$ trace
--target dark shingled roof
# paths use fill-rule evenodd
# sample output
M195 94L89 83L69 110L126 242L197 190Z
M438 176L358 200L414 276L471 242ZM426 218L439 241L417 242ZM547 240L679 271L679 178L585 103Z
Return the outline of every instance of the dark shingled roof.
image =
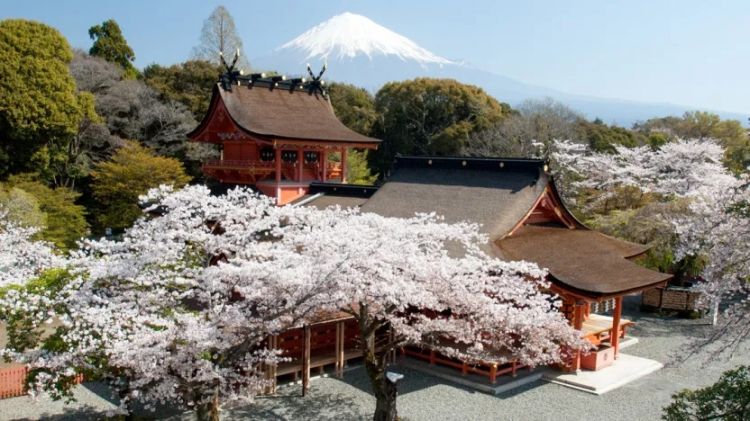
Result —
M556 226L525 225L508 235L529 213L552 180L547 176L544 161L534 160L417 157L398 157L392 174L381 188L324 183L314 183L311 187L311 198L305 205L323 208L334 205L345 207L360 207L362 212L373 212L384 216L407 218L417 213L435 213L444 217L447 222L469 221L482 224L482 229L491 239L484 250L504 260L526 260L548 269L552 280L566 289L589 297L600 298L663 284L671 275L646 269L627 259L643 254L649 247L613 238L589 229L579 223L574 224L574 229ZM556 194L553 183L552 192Z
M318 140L347 143L379 144L380 140L364 136L351 130L338 120L328 99L323 97L318 91L298 90L288 88L263 86L259 83L252 86L234 86L231 90L227 90L218 85L214 89L214 95L220 95L232 119L246 131L259 135L298 140Z
M505 259L532 261L548 269L554 281L587 295L604 296L639 290L662 284L673 276L645 268L627 259L642 254L648 247L610 237L586 228L569 229L564 227L526 225L517 230L514 234L495 243Z
M415 213L434 213L444 217L446 222L452 223L466 221L482 224L482 230L494 240L506 234L526 215L546 186L547 178L543 170L543 160L519 160L432 158L399 157L397 161L396 168L391 177L362 207L362 212L373 212L384 216L405 218L413 217Z
M361 197L354 197L328 194L324 194L315 198L309 202L305 203L305 206L314 206L319 209L325 209L334 206L338 206L345 209L354 208L359 208L369 199Z
M359 208L378 190L378 186L334 183L312 182L308 194L292 203L293 204L301 204L305 206L314 206L321 210L332 206L339 206L342 208Z

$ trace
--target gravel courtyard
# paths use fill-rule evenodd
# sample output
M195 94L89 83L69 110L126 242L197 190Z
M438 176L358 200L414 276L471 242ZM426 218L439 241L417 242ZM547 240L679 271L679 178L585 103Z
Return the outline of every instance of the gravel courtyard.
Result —
M602 396L597 396L541 381L521 387L503 395L493 396L473 391L406 368L394 368L406 376L400 386L399 409L401 417L406 420L546 420L575 420L603 416L613 420L654 420L660 418L661 408L669 402L671 394L681 389L699 387L714 383L723 371L750 362L747 344L732 360L722 359L704 365L705 355L698 355L684 364L672 364L673 358L689 340L706 328L707 320L688 320L638 312L639 297L627 297L624 316L638 323L630 334L639 338L639 343L626 349L625 353L657 360L666 364L665 368ZM375 402L368 391L367 381L361 367L347 371L345 379L317 378L311 382L312 389L306 398L300 397L300 386L281 386L277 396L259 398L254 405L224 408L223 419L274 420L299 419L334 420L349 420L370 419ZM35 401L25 397L0 400L0 419L57 419L64 420L101 419L112 406L105 390L95 384L86 384L75 391L79 402L69 405L42 399ZM164 413L142 415L162 419L192 419L191 414Z

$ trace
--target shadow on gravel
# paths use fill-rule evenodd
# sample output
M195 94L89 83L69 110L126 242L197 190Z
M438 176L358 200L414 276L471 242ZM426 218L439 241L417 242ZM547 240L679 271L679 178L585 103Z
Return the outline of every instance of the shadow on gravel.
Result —
M473 394L487 394L478 390L456 383L446 380L396 364L390 367L388 371L393 371L404 375L404 379L399 382L398 387L399 396L403 396L410 393L428 389L439 385L443 385ZM336 379L371 395L372 391L370 384L363 367L357 367L347 372L343 379ZM540 380L524 385L494 396L500 399L510 398L546 383Z
M623 317L634 322L636 325L629 330L629 334L638 338L659 337L677 337L696 338L705 334L710 328L710 319L706 317L698 319L690 319L676 314L672 315L660 314L656 312L646 312L641 310L641 295L632 295L624 297L623 304ZM603 313L611 316L611 312Z
M63 414L55 413L57 414L44 413L40 414L38 418L15 418L14 421L26 421L44 419L42 420L65 421L75 421L96 420L100 420L105 418L104 414L102 413L101 408L97 408L89 406L66 409Z
M354 420L370 418L371 414L363 413L355 406L353 406L351 400L338 394L330 393L319 388L314 390L306 397L302 397L297 390L273 396L258 398L258 401L272 404L272 408L263 408L267 405L251 405L225 408L222 417L226 419L257 420Z

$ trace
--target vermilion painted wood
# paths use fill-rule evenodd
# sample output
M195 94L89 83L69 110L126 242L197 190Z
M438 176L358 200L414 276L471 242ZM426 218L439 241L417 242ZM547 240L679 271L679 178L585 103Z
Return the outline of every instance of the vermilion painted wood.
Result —
M11 364L4 367L0 367L0 399L12 398L13 397L23 396L27 394L26 383L26 378L28 373L28 369L25 365L19 364ZM78 384L83 382L83 375L78 375L74 382Z

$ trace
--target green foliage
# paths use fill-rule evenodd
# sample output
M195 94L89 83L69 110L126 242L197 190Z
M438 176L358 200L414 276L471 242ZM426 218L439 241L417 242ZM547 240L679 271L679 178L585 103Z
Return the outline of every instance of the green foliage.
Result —
M7 218L14 223L26 227L31 227L44 228L46 225L47 215L41 210L39 202L33 195L21 189L0 184L0 206L8 213Z
M90 27L88 32L90 37L94 42L89 52L92 56L101 57L108 61L119 65L125 72L125 76L129 78L135 78L138 73L132 63L135 59L135 55L133 50L128 44L119 26L115 20L109 19L101 24Z
M738 120L722 120L717 114L700 111L686 112L682 117L671 117L655 118L634 126L635 130L650 136L658 135L671 141L676 137L705 139L710 138L718 140L726 149L725 164L735 172L744 172L750 163L750 139L747 131Z
M80 197L79 193L64 187L51 188L37 181L33 174L13 175L8 180L8 185L22 190L33 196L39 204L39 208L45 215L46 225L40 234L41 238L54 244L60 249L65 250L74 248L77 241L88 234L89 227L85 217L86 211L84 207L76 204L76 200Z
M581 124L584 136L592 149L597 152L604 152L615 153L615 146L619 146L634 147L642 145L648 142L647 138L641 134L618 126L611 126L598 122L590 123L582 120Z
M42 345L42 341L52 336L54 331L51 326L40 326L34 323L35 315L20 311L0 312L0 318L6 323L5 327L8 339L8 347L17 351L21 351ZM13 284L0 288L0 298L4 297L12 290L43 296L53 296L60 292L72 279L70 272L64 269L51 269L43 272L38 278L31 280L24 285Z
M372 174L369 167L367 158L369 153L367 150L359 151L350 148L347 155L347 182L353 184L364 184L369 185L375 183L378 177Z
M651 248L639 261L643 266L663 272L674 274L676 283L686 276L691 277L699 274L704 264L702 258L690 256L677 261L674 252L677 237L673 233L672 217L689 213L687 200L667 200L652 194L644 194L636 187L624 187L616 190L610 198L590 210L585 221L587 225L603 233L641 244L648 244Z
M330 100L336 114L340 121L349 128L363 135L369 135L378 116L372 95L366 90L349 84L337 83L332 83L328 88ZM349 149L347 157L347 174L348 182L354 184L373 184L377 179L377 174L373 175L368 163L369 151L360 151Z
M29 280L27 283L21 286L15 284L10 286L32 293L37 294L47 293L55 294L61 291L71 280L73 276L67 269L57 268L49 269L43 272L37 278Z
M480 88L448 79L419 78L409 81L388 83L379 90L375 98L375 107L380 116L373 129L373 134L384 140L379 150L371 155L372 162L379 171L388 168L395 154L428 155L455 155L461 150L473 133L488 129L503 119L507 115L509 109L487 94Z
M207 113L210 101L210 93L223 69L219 64L202 60L191 60L183 63L166 67L156 64L150 65L144 69L142 77L145 83L160 93L164 98L182 103L190 110L197 121L201 121Z
M736 369L724 372L716 383L708 387L696 390L684 390L673 395L673 402L663 410L662 419L668 421L685 421L717 419L728 421L744 421L750 419L750 366L741 366Z
M0 24L0 175L15 172L33 170L31 156L44 146L53 149L65 149L70 138L76 134L79 124L85 113L82 108L86 106L76 91L75 83L67 66L74 55L67 41L57 30L41 23L23 20L2 20Z
M142 213L139 207L138 197L150 189L163 184L171 184L178 188L183 186L190 181L182 165L178 160L171 158L156 156L150 150L130 141L113 155L112 161L99 163L92 174L92 185L93 195L99 204L100 211L96 218L101 228L108 227L119 229L123 229L131 225Z
M371 132L378 115L375 109L374 98L367 90L350 84L338 83L333 83L329 85L328 90L331 103L337 116L342 123L349 128L363 135L369 135Z
M79 92L78 96L81 118L76 133L64 143L51 143L40 148L32 155L31 160L34 169L41 179L51 184L58 186L73 187L77 181L88 176L91 170L93 153L89 139L92 126L101 124L102 120L95 111L95 96L88 92Z
M648 135L648 139L647 142L652 149L656 150L670 141L668 136L664 133L656 132Z

